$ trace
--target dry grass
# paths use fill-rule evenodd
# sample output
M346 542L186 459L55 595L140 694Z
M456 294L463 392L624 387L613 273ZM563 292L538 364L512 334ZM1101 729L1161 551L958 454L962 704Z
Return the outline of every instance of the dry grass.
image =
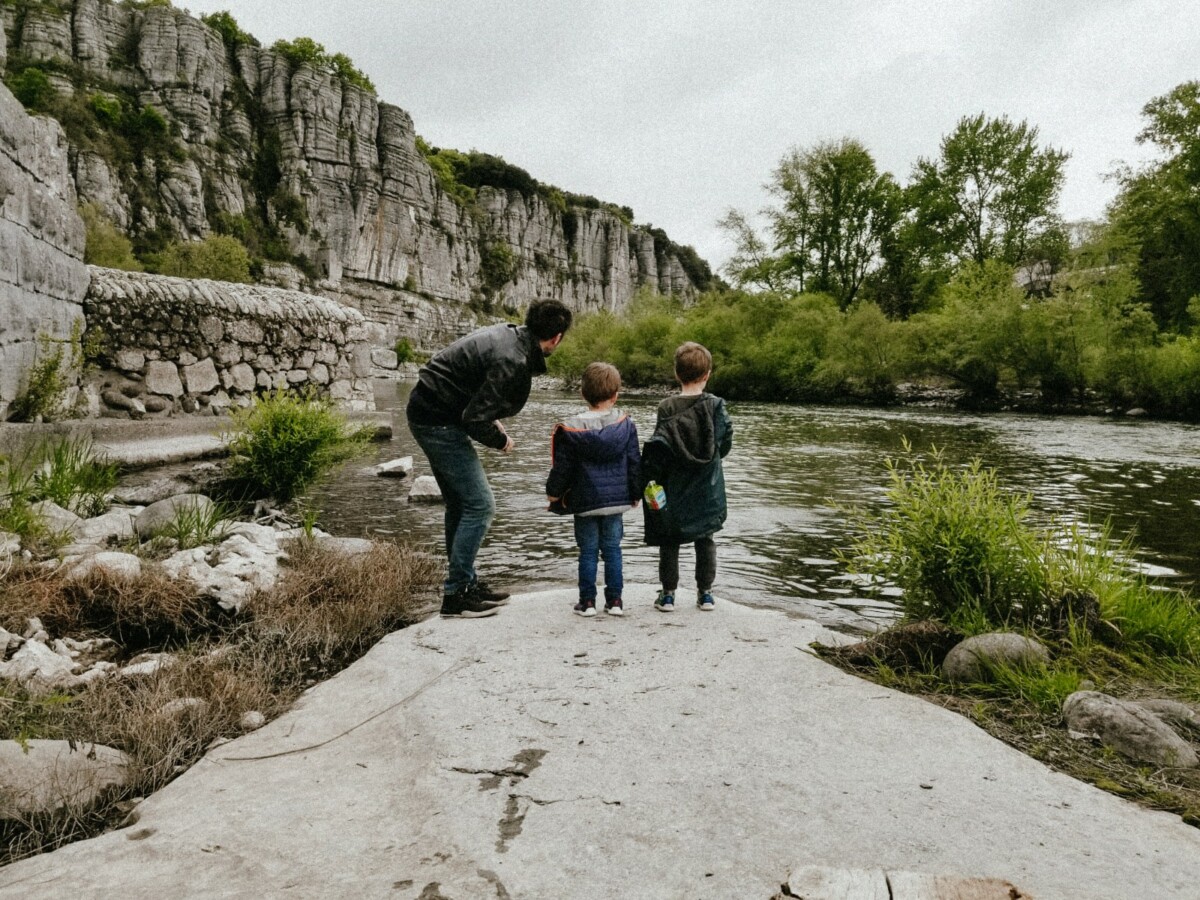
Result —
M0 826L0 865L100 832L125 818L129 799L156 791L201 757L214 740L240 735L242 715L257 710L270 719L285 711L304 688L352 663L388 632L421 619L429 607L425 591L439 581L438 562L401 545L381 544L361 556L344 556L302 540L289 547L290 562L275 589L255 598L236 622L217 619L185 588L149 568L140 579L124 582L100 576L72 584L45 572L21 569L0 585L3 602L0 623L22 629L28 616L39 615L53 637L102 634L119 640L126 658L142 650L170 649L186 644L175 664L145 677L103 680L76 694L40 699L0 687L0 739L49 738L101 743L122 750L135 759L130 785L95 810L74 809ZM200 698L206 705L169 716L161 711L167 703L183 698Z
M219 626L219 617L212 602L196 597L190 586L169 577L156 567L146 566L138 579L123 579L98 570L74 582L58 571L48 572L33 564L16 567L0 585L0 626L17 633L23 632L30 617L39 617L52 636L92 637L103 636L117 641L132 655L148 649L162 649L179 646L203 636L214 634Z

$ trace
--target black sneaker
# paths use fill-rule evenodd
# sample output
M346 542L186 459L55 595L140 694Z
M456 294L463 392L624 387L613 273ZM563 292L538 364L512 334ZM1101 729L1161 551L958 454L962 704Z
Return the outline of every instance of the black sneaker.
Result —
M577 604L573 607L573 611L578 615L585 617L593 617L596 615L595 600L588 600L580 599Z
M440 615L444 617L479 618L496 614L499 610L498 604L481 601L476 593L470 587L454 593L444 595Z
M495 591L489 588L485 582L480 580L474 584L473 589L478 600L499 606L507 604L511 595L507 592Z

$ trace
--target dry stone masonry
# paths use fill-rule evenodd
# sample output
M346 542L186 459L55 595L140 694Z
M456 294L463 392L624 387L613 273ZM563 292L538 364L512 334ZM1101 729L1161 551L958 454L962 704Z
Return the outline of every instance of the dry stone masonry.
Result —
M84 390L98 413L116 417L194 413L219 413L249 405L254 394L271 389L311 389L353 410L373 409L370 349L363 315L319 296L261 286L174 278L90 267L91 281L85 304L88 343L102 348L99 373L90 376Z
M40 352L39 339L67 343L82 327L82 302L88 281L87 269L83 262L84 228L76 209L75 189L68 166L68 148L61 129L53 120L30 117L9 90L0 84L0 305L0 422L6 417L10 403L27 387L27 380Z

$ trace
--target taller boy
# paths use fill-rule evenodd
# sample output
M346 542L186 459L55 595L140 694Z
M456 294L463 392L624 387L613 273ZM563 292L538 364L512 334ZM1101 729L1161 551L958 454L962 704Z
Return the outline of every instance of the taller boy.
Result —
M681 544L694 542L696 557L697 606L702 610L713 610L714 600L711 592L716 573L716 547L713 535L723 526L727 512L722 460L731 450L733 430L723 399L704 392L713 366L710 352L698 343L686 342L675 353L675 375L681 386L681 394L667 398L659 405L655 430L643 449L642 484L653 480L665 489L666 506L657 510L644 503L646 544L659 546L659 572L661 587L655 608L666 613L672 611L679 578L679 553Z
M407 418L412 435L426 455L445 500L445 542L449 564L441 612L443 616L479 617L493 614L508 595L491 591L476 578L475 559L495 513L494 498L471 440L508 454L515 445L499 420L513 416L526 405L533 376L546 372L545 358L556 349L572 322L572 312L559 301L541 300L531 304L522 327L504 323L477 330L440 351L421 369L407 406Z

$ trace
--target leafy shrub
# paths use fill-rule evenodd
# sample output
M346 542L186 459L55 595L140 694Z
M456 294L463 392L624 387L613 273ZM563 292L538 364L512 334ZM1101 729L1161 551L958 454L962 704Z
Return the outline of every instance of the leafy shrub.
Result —
M410 340L403 337L397 340L394 347L398 362L402 364L412 362L416 359L416 352Z
M91 96L88 102L89 107L100 124L109 129L115 129L121 126L123 119L123 107L119 99L109 95L97 93Z
M499 290L506 284L515 278L518 270L517 260L508 244L501 241L490 241L484 245L481 255L480 272L485 292L494 292Z
M200 505L193 503L183 503L178 506L173 517L154 532L153 537L172 539L179 549L189 549L219 543L227 536L232 523L230 513L223 504Z
M48 110L56 95L47 75L40 67L30 66L8 80L8 84L13 93L26 109L35 112L43 112Z
M25 380L24 387L10 405L9 419L20 422L31 422L37 419L52 420L62 413L66 392L72 381L72 369L79 366L79 334L75 334L70 342L58 341L43 333L38 338L35 360Z
M259 398L252 406L234 413L234 429L230 441L230 472L234 485L247 496L272 497L281 502L289 501L340 463L362 452L370 434L369 429L354 430L327 400L276 390Z
M210 14L204 14L200 16L201 21L219 33L227 47L234 49L243 46L259 47L261 45L257 38L242 30L233 16L229 11L220 11Z
M376 93L376 88L368 77L354 65L350 58L342 53L329 55L323 45L307 37L301 37L292 41L278 40L271 49L285 58L293 68L308 66L326 74L329 74L372 94Z
M128 271L143 271L143 266L133 253L132 243L115 225L105 217L97 205L89 203L81 206L79 211L84 222L86 235L85 260L89 264Z
M211 235L200 242L182 242L171 244L158 258L157 267L160 274L189 278L205 278L224 282L245 283L250 282L250 259L246 247L236 238L226 235Z
M1041 561L1048 543L1029 523L1029 498L1001 490L994 470L983 468L978 459L963 471L954 470L935 452L929 468L909 450L906 458L888 461L890 506L864 524L853 550L853 564L860 570L892 579L903 591L903 608L907 619L935 619L972 631L982 622L990 626L1032 626L1047 616L1049 579Z

